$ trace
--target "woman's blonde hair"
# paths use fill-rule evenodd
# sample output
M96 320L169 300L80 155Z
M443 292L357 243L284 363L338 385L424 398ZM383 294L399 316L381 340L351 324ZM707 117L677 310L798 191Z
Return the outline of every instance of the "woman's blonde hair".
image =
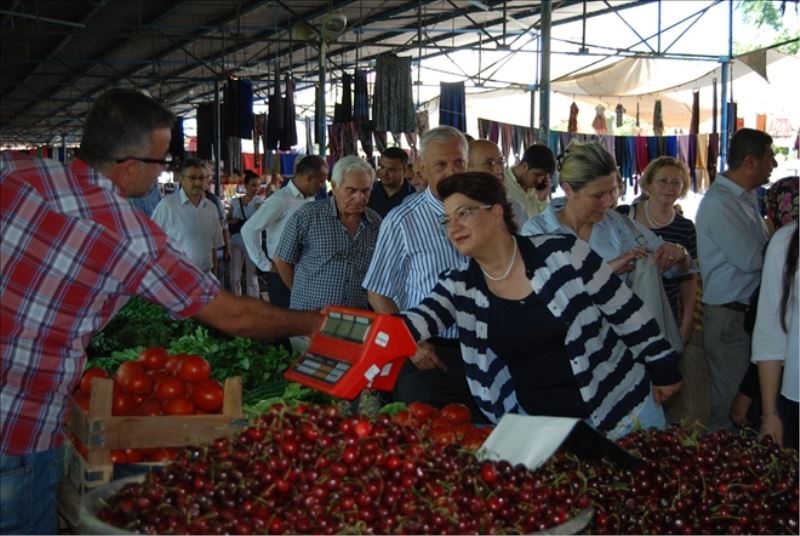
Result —
M681 191L678 197L683 198L688 192L690 185L689 167L682 161L676 158L669 156L661 156L651 161L644 171L641 177L641 183L642 189L649 194L652 183L656 176L658 171L666 167L673 167L678 168L681 172L682 186Z
M572 141L564 152L558 157L559 182L569 184L573 191L579 191L592 181L602 176L611 175L617 172L617 168L614 156L604 147L597 142L581 143Z

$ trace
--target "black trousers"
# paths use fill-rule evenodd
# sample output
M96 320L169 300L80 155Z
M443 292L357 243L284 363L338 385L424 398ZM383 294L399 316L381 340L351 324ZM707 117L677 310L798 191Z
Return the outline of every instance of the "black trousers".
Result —
M393 393L395 401L407 403L418 401L427 403L439 408L450 403L461 403L466 405L470 408L473 422L480 423L489 422L478 408L469 390L466 380L463 361L458 341L437 338L429 341L433 344L438 357L447 366L447 372L439 369L423 370L418 369L411 361L407 360L398 376Z
M269 295L270 299L270 303L286 308L289 308L291 291L283 282L278 273L270 271L265 274L267 282Z

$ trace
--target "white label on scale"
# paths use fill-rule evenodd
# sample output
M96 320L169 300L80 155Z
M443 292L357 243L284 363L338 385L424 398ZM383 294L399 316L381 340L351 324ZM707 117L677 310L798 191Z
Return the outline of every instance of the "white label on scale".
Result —
M385 332L381 331L376 334L375 343L381 347L386 348L389 342L389 334Z
M381 371L381 376L387 376L390 372L392 368L392 362L385 364Z
M367 370L364 374L364 375L368 382L371 382L380 371L380 368L373 364Z

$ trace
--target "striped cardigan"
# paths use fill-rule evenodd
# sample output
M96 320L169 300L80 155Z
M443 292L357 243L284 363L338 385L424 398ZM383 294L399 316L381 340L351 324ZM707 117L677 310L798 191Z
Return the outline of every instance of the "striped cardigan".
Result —
M572 236L558 235L539 235L530 237L516 237L532 288L556 317L563 319L567 327L565 346L572 370L593 426L613 437L617 431L630 424L651 394L651 382L657 385L670 385L681 380L677 367L678 357L661 334L655 321L642 303L600 257L583 242ZM488 332L492 320L486 283L475 260L471 259L469 263L443 273L431 294L416 307L401 313L416 340L421 341L433 337L453 324L457 324L468 384L478 407L495 423L507 412L525 413L518 402L513 378L505 362L488 347ZM531 328L536 329L536 319L531 319Z

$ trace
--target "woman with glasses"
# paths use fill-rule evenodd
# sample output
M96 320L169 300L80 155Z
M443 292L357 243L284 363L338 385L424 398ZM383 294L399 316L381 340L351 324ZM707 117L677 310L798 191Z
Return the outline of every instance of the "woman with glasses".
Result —
M546 211L527 221L522 228L522 235L547 234L571 234L583 240L610 265L614 272L621 275L633 270L638 259L651 255L660 272L669 277L676 277L691 270L692 258L682 245L665 242L651 231L635 223L633 228L625 221L623 216L611 209L618 195L616 179L617 167L613 156L601 145L595 142L582 144L573 141L559 159L559 181L565 194L564 198L553 200Z
M677 356L642 303L586 244L572 236L518 236L503 185L492 175L484 173L461 173L440 181L438 189L444 204L443 222L449 239L459 253L470 258L462 267L444 272L429 296L414 308L401 313L417 341L424 341L457 324L468 384L479 409L494 423L506 412L582 418L611 437L619 437L631 431L637 423L645 427L664 425L663 414L658 405L679 388L681 378L677 368Z

